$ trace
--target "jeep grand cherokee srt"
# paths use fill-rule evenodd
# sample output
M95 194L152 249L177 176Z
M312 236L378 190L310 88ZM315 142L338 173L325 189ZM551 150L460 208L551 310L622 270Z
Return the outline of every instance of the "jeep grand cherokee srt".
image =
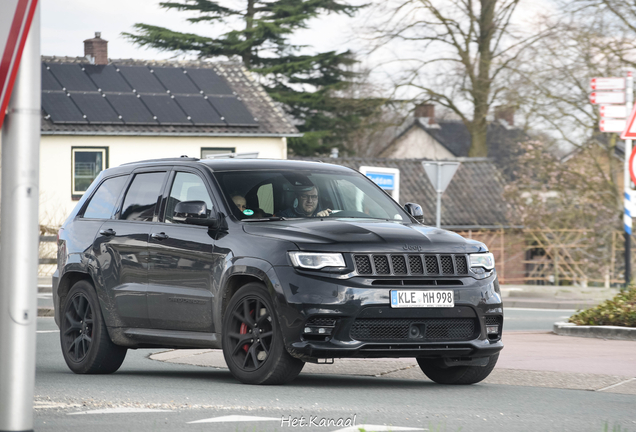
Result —
M222 348L230 372L241 382L255 384L281 384L296 378L306 362L330 362L333 358L416 358L424 374L437 383L470 384L483 380L493 370L502 346L503 309L493 257L482 243L465 239L452 232L421 225L421 208L414 203L401 207L370 180L352 169L321 163L280 160L238 159L200 160L186 157L133 163L103 171L86 192L59 232L58 267L54 277L55 320L60 328L62 353L71 371L78 373L112 373L121 366L128 348Z

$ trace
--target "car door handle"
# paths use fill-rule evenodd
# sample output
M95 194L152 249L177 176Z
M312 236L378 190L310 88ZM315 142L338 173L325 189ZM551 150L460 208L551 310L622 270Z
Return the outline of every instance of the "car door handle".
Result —
M115 236L116 234L116 232L112 229L108 228L110 229L102 230L100 230L99 233L100 235L107 236Z
M162 232L160 233L153 233L151 234L151 238L158 240L164 240L169 238L169 236Z

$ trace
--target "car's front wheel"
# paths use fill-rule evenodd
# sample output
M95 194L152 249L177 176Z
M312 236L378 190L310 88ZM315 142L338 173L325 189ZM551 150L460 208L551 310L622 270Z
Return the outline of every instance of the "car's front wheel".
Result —
M486 366L461 366L445 367L439 360L425 359L418 358L417 361L421 369L428 378L437 383L442 384L467 385L477 383L485 379L491 373L495 366L499 357L499 353L491 355Z
M79 281L72 288L66 298L62 310L60 332L61 345L64 358L68 366L76 374L105 374L112 373L119 369L124 360L127 350L126 348L115 345L110 338L100 310L98 298L92 285L87 281Z
M304 362L291 356L286 350L273 305L264 286L258 283L249 283L239 289L230 301L223 320L222 343L225 360L231 372L239 381L249 384L283 384L296 378L304 366Z

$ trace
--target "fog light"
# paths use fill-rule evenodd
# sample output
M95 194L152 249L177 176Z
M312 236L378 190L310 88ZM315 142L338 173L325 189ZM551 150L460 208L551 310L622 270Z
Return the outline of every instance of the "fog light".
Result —
M331 335L333 329L331 328L309 326L304 328L304 333L307 334Z
M487 333L490 334L498 334L499 330L499 326L497 325L487 325L486 328Z

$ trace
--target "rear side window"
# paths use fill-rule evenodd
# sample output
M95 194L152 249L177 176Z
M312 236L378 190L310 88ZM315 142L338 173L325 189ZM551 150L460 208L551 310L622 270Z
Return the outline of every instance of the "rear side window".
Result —
M153 173L145 173L137 174L134 179L126 194L122 208L120 219L134 221L152 221L157 203L160 195L166 174L165 172L155 172Z
M114 211L119 196L127 180L127 176L121 176L108 179L103 182L92 197L86 208L83 217L85 218L100 219L110 219Z

